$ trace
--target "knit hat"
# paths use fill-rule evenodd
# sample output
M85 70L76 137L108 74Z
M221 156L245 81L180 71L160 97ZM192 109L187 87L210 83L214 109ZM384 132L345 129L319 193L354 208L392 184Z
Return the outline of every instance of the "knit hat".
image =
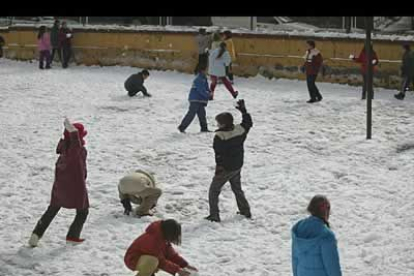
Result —
M83 125L84 124L78 123L73 123L73 125L78 131L80 139L81 139L82 145L85 145L85 142L83 138L87 135L88 132L85 129ZM70 140L70 133L65 128L64 133L64 139L66 140Z

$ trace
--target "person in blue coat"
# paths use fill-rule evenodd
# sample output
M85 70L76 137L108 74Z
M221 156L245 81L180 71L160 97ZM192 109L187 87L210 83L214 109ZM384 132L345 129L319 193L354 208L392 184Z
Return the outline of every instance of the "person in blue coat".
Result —
M206 63L199 66L199 73L194 80L192 87L189 94L189 100L190 104L189 109L178 128L179 132L185 133L186 128L190 125L194 118L197 113L199 119L201 130L201 132L209 132L207 124L205 106L206 108L209 98L210 92L207 78L206 73L207 67Z
M315 195L312 199L307 209L311 215L307 218L301 220L294 225L292 229L292 267L294 276L342 276L337 245L337 241L334 234L329 225L330 204L327 198L322 195Z

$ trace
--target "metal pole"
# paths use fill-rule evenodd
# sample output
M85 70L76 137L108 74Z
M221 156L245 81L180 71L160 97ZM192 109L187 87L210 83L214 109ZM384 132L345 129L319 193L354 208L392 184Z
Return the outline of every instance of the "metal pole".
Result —
M346 33L350 33L352 28L352 17L345 17L345 25Z
M372 62L371 39L371 34L373 21L373 17L365 17L366 38L365 43L365 48L367 59L367 68L366 83L367 115L367 139L371 139L372 135L372 108L373 86L373 66Z

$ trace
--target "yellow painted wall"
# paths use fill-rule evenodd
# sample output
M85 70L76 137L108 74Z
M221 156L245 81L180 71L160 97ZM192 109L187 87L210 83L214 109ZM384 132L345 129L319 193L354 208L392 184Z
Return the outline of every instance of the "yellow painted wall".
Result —
M197 47L194 38L196 34L184 32L148 31L106 31L78 30L74 29L73 47L76 63L90 65L123 65L152 68L163 70L175 70L192 73L197 61ZM306 52L306 38L283 35L235 34L233 39L238 57L237 61L233 66L233 70L236 75L248 77L260 74L271 77L303 79L304 75L297 70L303 63L302 57ZM318 77L318 81L355 84L361 84L361 77L359 73L359 65L347 59L350 54L358 55L363 46L364 40L360 39L331 38L314 38L317 47L322 53L327 70L327 75ZM0 34L6 39L5 57L24 60L37 58L36 39L37 30L33 28L12 27L7 30L0 30ZM377 86L398 88L400 84L399 71L401 63L384 61L379 64L374 81ZM400 61L402 55L401 42L375 40L374 47L381 60L389 60ZM335 60L339 58L348 60Z

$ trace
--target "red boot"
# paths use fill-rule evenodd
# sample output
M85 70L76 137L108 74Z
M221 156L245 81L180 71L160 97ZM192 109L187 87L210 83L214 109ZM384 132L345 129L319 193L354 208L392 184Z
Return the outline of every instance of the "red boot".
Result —
M83 243L81 242L85 241L85 239L77 238L73 238L67 237L66 239L67 243L78 244Z

